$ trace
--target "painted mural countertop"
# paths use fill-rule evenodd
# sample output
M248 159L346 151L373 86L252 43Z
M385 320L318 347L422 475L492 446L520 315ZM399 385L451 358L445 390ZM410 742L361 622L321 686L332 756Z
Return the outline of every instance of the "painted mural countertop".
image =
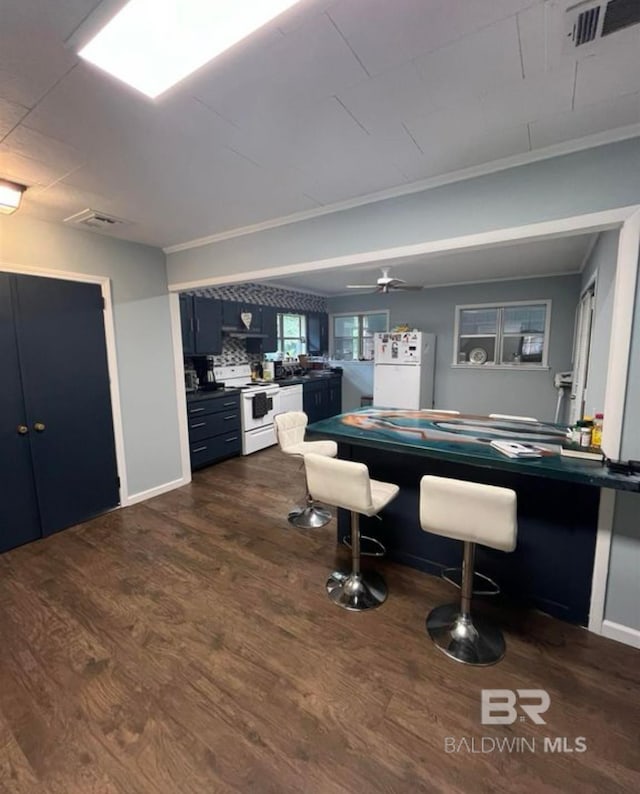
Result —
M608 469L599 462L560 456L560 448L566 436L566 427L547 423L497 419L469 414L451 415L434 411L422 411L379 409L374 407L343 414L309 425L307 432L310 437L320 436L340 442L433 458L464 464L502 470L603 488L633 491L640 491L640 477L609 473ZM509 458L489 445L492 440L509 440L532 444L542 448L542 456L538 458Z

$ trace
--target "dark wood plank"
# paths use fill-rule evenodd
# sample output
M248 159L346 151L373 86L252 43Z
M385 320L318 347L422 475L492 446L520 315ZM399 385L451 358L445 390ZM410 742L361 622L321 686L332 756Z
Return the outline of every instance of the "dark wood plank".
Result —
M348 564L348 550L335 547L335 522L315 532L296 531L285 522L289 506L303 495L302 473L297 464L273 449L199 471L189 486L127 509L118 511L0 556L0 790L18 794L163 794L213 792L451 792L631 792L640 789L638 753L640 653L551 618L500 604L478 605L505 626L508 654L500 665L479 670L454 664L438 653L424 634L424 617L432 606L454 600L457 594L440 580L386 561L374 561L387 580L391 596L381 610L354 616L330 604L323 585L332 567ZM546 725L480 726L481 688L546 688L552 699ZM588 751L581 754L518 753L456 754L444 752L445 737L495 737L586 736Z

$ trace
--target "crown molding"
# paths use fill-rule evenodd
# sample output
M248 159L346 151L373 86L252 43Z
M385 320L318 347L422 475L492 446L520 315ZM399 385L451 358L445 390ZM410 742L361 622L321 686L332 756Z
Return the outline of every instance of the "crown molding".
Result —
M167 255L212 244L237 237L248 235L382 201L428 190L438 187L553 158L629 139L640 136L640 123L627 126L520 154L436 176L329 205L229 230L162 248Z

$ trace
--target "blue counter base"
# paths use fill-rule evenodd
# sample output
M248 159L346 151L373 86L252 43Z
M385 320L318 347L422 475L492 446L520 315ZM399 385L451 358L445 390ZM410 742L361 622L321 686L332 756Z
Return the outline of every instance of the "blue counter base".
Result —
M382 520L361 518L361 532L378 539L387 547L388 558L434 575L440 575L443 568L461 565L463 543L424 532L419 525L419 481L425 473L513 488L518 495L518 543L512 554L478 546L476 552L476 570L495 579L507 599L538 609L568 622L587 626L588 620L599 501L599 488L443 461L436 459L356 445L339 443L339 458L367 463L372 478L395 483L400 486L400 494L381 514ZM338 513L338 540L349 536L349 514L341 509Z

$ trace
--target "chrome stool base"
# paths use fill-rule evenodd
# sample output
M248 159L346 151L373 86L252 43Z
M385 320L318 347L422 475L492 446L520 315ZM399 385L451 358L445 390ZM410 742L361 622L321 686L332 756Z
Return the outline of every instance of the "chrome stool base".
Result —
M303 508L299 507L295 508L289 512L288 517L289 523L301 529L310 529L321 528L330 522L332 518L331 512L326 508L320 505L314 504L309 504Z
M387 597L388 591L385 581L380 574L372 571L355 573L334 571L326 582L326 587L329 597L336 605L351 611L362 611L376 608L383 604Z
M505 642L503 634L498 627L480 617L461 614L460 604L448 604L437 607L430 612L426 619L426 630L438 649L450 658L465 664L480 666L488 666L496 663L502 659L505 653Z
M473 575L473 584L472 595L489 596L494 596L500 594L500 588L498 584L489 577L474 570ZM441 574L442 579L459 589L462 587L462 567L444 568Z

